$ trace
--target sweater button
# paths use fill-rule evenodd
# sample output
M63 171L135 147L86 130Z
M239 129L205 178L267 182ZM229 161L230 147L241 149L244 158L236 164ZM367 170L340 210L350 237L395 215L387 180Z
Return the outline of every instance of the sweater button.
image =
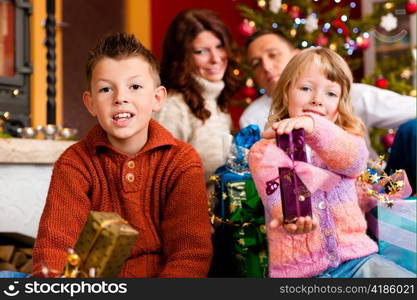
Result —
M327 236L331 236L332 234L332 230L330 228L326 228L324 231L324 235Z
M133 169L135 166L135 162L133 161L128 161L127 166L129 169Z
M134 182L135 178L134 174L130 173L127 173L125 177L127 182L131 183Z
M330 261L334 261L338 258L337 257L336 253L332 252L328 254L328 257Z
M326 209L327 205L326 206L326 202L322 201L318 204L319 209L323 209L322 210Z

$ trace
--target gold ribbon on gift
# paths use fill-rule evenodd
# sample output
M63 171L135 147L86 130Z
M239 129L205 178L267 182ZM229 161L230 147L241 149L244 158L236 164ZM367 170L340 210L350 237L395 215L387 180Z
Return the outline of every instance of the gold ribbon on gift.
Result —
M67 278L73 278L82 277L86 278L90 277L94 277L94 270L88 270L91 272L88 274L81 269L83 262L80 256L72 249L68 249L67 262L65 266L63 271L59 271L48 267L44 265L42 266L41 270L34 271L26 277L32 277L37 274L41 274L46 277L50 277L50 274L54 274L56 277ZM127 224L129 223L125 220L121 218L117 219L106 220L99 224L99 228L93 239L93 241L88 251L86 256L87 258L89 254L94 247L99 237L104 229L113 224Z
M213 202L220 199L216 198L217 193L215 191L210 194L209 199L209 206L208 210L210 221L212 225L217 226L221 224L225 224L230 226L241 227L245 227L251 225L253 224L249 222L243 222L245 223L230 220L230 219L220 217L216 215L213 211L212 207L214 206ZM218 175L213 175L210 177L210 181L214 182L216 186L220 191L221 189L220 178ZM223 198L219 201L224 201L227 197L227 193L223 192L221 197Z
M81 258L77 253L70 253L67 258L67 263L64 269L64 278L76 278L80 276L85 277L94 277L92 273L87 274L82 270L82 266L84 262ZM87 253L86 257L88 257L95 245L99 237L104 229L113 224L128 224L127 220L121 219L113 219L109 220L106 220L99 224L99 228L94 236L91 244ZM94 272L92 269L90 272Z
M386 204L387 207L392 207L394 204L394 199L399 199L407 197L411 194L412 190L406 173L404 169L396 170L393 174L389 175L383 170L383 163L384 157L382 154L379 158L370 162L370 166L360 174L357 180L358 187L365 193L365 195Z

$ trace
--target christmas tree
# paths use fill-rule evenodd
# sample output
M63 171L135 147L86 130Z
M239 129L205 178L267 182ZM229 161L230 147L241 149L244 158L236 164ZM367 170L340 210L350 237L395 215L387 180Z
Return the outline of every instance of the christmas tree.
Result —
M377 28L377 32L390 32L396 28L397 20L394 14L400 11L409 14L414 14L416 10L416 2L408 0L395 0L384 2L380 5L375 5L372 13L358 18L352 18L351 13L358 5L358 0L335 0L331 1L311 0L293 0L289 1L275 0L254 0L253 6L238 3L237 8L241 14L243 21L239 28L242 35L249 35L257 29L277 29L292 42L294 47L302 49L313 46L321 46L328 47L344 57L353 71L358 70L363 64L362 51L369 47L371 40L370 36ZM415 64L410 48L408 55L403 55L400 59L389 57L377 61L374 74L358 79L365 83L371 84L383 88L388 88L402 94L415 95L415 90L411 80ZM249 71L248 66L242 66L242 70ZM392 43L391 39L385 43Z
M239 31L243 35L248 36L256 30L268 29L278 30L290 40L294 47L301 49L316 46L328 47L343 56L356 76L355 80L380 87L389 89L401 94L415 96L416 92L413 82L413 73L415 77L415 49L409 48L394 57L387 56L377 57L373 74L363 77L363 50L367 49L373 39L380 46L390 45L403 42L410 38L409 34L400 36L396 39L387 39L397 28L397 14L410 15L416 13L416 4L414 0L402 0L380 1L378 5L374 5L372 13L360 16L358 12L359 0L335 0L331 1L317 0L293 0L289 1L275 0L254 0L252 5L242 4L237 5L243 20L239 27ZM243 59L241 68L247 77L244 93L246 96L244 104L249 103L258 95L252 90L254 86L250 73L250 68ZM384 154L390 145L380 143L381 136L387 133L387 130L376 129L371 136L373 140L373 145L379 153ZM263 90L257 92L263 94ZM370 38L373 34L375 39ZM414 58L412 54L414 50Z

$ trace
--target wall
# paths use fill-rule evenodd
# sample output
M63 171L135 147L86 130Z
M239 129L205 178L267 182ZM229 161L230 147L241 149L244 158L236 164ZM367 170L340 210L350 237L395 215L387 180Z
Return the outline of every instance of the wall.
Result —
M69 127L76 127L79 131L79 137L82 138L95 123L95 119L91 117L85 108L82 102L82 92L85 90L86 84L84 67L86 62L88 50L94 46L99 38L111 32L123 30L123 1L117 0L63 0L63 29L63 87L64 99L63 103L64 113L64 126Z
M252 0L180 0L173 1L153 0L151 8L152 14L151 26L152 34L152 50L157 57L160 57L164 35L170 23L177 13L184 9L191 8L205 8L210 9L218 13L222 19L229 28L233 36L240 45L243 45L244 39L238 32L238 26L241 22L241 18L236 6L237 3L249 4L251 5L255 2Z

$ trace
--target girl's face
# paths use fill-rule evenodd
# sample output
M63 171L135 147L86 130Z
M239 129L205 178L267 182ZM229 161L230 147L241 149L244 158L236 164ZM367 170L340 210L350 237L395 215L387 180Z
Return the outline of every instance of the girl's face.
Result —
M336 82L328 80L324 73L316 64L312 63L290 87L288 93L288 112L290 117L296 117L307 114L314 114L319 115L333 122L335 122L338 116L338 107L342 90L340 85Z
M227 66L227 54L223 44L211 31L201 31L192 42L192 57L195 69L195 73L205 79L213 82L222 80Z

